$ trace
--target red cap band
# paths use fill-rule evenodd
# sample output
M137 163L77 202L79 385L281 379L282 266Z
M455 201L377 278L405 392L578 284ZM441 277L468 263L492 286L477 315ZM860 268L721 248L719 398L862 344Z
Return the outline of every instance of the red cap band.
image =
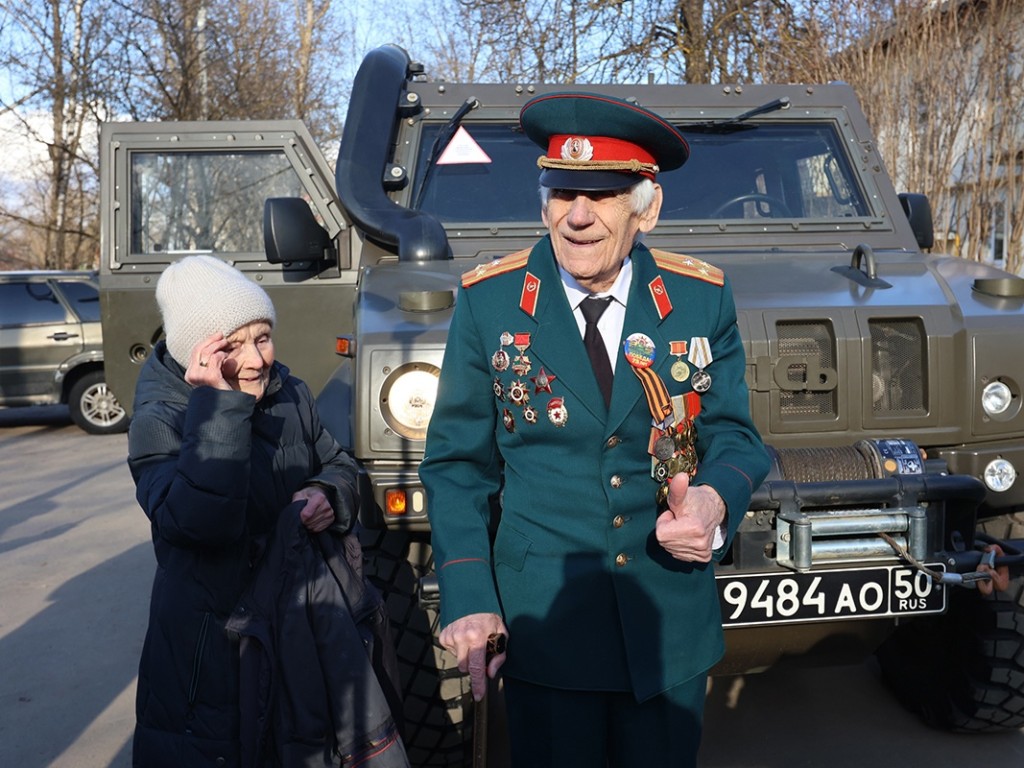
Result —
M568 135L562 134L550 136L547 156L552 159L585 162L623 162L638 161L643 164L657 165L656 158L642 147L631 142L609 137Z

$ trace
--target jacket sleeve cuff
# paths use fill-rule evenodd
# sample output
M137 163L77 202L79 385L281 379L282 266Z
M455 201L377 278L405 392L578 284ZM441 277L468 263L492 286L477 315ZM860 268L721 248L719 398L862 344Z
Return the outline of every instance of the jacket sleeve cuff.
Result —
M452 559L438 567L438 574L441 597L441 626L446 626L455 620L464 616L477 613L491 613L502 615L495 586L490 561L480 558Z

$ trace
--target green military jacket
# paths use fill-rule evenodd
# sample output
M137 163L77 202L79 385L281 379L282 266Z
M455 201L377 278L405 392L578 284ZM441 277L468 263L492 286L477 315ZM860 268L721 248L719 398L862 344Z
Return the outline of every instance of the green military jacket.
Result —
M616 362L611 404L606 408L563 287L548 237L532 248L465 274L451 324L435 408L429 427L420 476L425 485L444 624L478 611L502 614L510 632L505 674L539 684L579 690L631 690L642 700L708 670L724 652L721 619L712 565L676 561L658 544L654 533L659 482L652 477L651 434L653 417L640 379L624 356ZM676 400L701 404L695 420L699 465L692 483L711 485L726 502L728 537L716 556L721 558L769 464L765 450L750 417L743 351L731 291L721 270L698 260L636 246L631 253L633 268L622 338L641 332L655 344L653 370ZM712 384L699 398L692 394L694 375L673 378L671 369L695 345L709 348L711 360L702 365Z

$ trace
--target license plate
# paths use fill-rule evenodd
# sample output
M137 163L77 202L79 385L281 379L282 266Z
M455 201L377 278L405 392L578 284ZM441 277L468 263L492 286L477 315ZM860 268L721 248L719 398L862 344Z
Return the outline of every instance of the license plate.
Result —
M724 627L728 627L850 619L940 613L946 609L946 589L919 570L903 566L888 566L863 569L817 570L805 573L792 572L772 574L724 574L716 577ZM929 568L940 571L945 569L941 564L931 564Z

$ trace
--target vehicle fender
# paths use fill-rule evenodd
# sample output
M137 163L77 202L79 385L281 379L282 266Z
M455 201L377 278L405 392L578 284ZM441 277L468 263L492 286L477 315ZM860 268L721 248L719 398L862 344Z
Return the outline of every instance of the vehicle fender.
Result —
M103 355L101 351L97 350L79 353L70 357L61 364L54 374L54 383L59 389L68 380L72 373L83 366L86 366L90 370L97 368L102 368L103 362Z

